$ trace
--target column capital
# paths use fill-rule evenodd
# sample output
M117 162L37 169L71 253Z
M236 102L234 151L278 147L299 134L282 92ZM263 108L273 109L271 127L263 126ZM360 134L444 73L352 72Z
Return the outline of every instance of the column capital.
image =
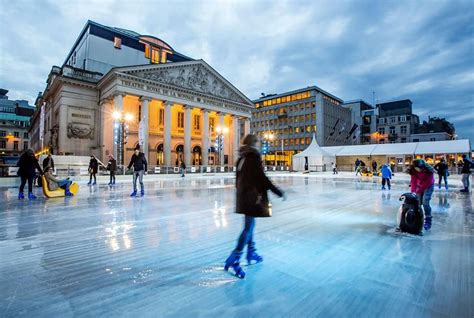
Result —
M117 91L119 92L115 92L112 96L114 98L120 96L123 98L124 97L127 95L125 92L123 92Z
M140 96L139 100L140 102L145 101L151 101L152 99L151 97L145 96Z
M195 108L194 106L188 105L183 105L183 109L187 110L191 110Z
M211 111L209 109L203 108L200 110L204 113L208 113Z
M163 101L163 104L167 107L172 107L174 104L174 102L168 101Z

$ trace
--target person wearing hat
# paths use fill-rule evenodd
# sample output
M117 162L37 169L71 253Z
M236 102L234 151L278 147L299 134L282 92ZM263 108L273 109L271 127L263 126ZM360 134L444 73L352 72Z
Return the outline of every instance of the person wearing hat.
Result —
M245 278L245 273L240 266L240 258L246 245L247 247L247 260L250 265L253 262L262 262L263 258L256 253L255 243L253 235L256 217L266 217L271 216L271 209L268 199L267 191L269 190L286 200L285 194L271 182L265 174L263 169L261 156L257 144L257 136L250 134L243 139L243 145L239 151L240 155L236 164L237 168L236 177L236 213L245 215L244 227L238 239L237 245L225 262L224 270L228 271L230 267L238 278Z
M410 184L411 192L416 193L423 208L425 216L424 225L424 230L428 230L431 228L432 220L430 201L434 190L434 185L435 181L434 176L434 169L422 159L416 159L408 169L408 173L410 174L411 178Z
M37 198L32 192L33 180L36 175L36 169L43 175L43 171L40 166L36 158L32 149L28 149L21 155L16 167L19 167L17 174L21 179L21 183L19 189L18 199L24 199L24 195L23 193L26 182L28 182L28 199L33 200Z
M140 147L141 146L137 145L130 161L128 168L130 170L133 165L133 191L130 196L135 197L137 194L137 179L139 179L141 191L141 196L144 196L144 192L143 175L147 173L147 161L144 153L140 152Z

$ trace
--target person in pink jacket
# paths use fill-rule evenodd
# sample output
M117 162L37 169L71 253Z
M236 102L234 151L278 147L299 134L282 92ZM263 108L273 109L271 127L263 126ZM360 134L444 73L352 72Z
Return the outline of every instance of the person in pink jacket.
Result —
M409 168L408 172L411 176L410 187L411 185L411 192L416 193L419 199L424 211L425 216L424 225L424 229L428 231L431 227L432 219L431 211L430 202L434 189L434 185L435 181L434 176L434 172L433 168L422 159L416 159Z

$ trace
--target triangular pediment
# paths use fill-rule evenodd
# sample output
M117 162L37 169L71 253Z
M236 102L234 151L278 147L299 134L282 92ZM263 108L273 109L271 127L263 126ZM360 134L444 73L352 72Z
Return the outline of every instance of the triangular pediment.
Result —
M155 65L147 65L119 68L115 70L118 72L159 83L165 84L184 89L236 102L250 106L254 106L251 100L250 100L215 70L202 60L193 61L178 62Z

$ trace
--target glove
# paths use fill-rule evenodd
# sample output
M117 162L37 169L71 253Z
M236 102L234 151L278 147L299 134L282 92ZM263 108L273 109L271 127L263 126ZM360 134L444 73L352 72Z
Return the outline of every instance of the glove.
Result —
M287 196L286 193L283 192L282 197L282 201L286 201L287 200Z

